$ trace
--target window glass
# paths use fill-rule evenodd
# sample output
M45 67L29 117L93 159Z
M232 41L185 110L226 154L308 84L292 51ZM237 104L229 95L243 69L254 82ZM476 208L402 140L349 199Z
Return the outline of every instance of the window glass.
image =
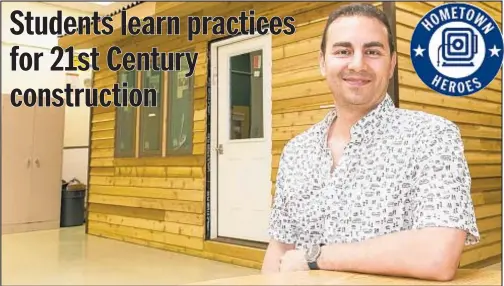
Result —
M230 136L232 140L259 138L263 138L263 91L262 60L262 50L256 51L231 57L230 83Z
M134 157L135 153L136 119L136 108L131 106L125 106L123 107L116 107L116 125L115 148L115 153L117 157ZM136 81L137 79L135 71L120 71L117 76L117 80L119 87L123 87L123 82L127 82L128 90L130 90L136 86ZM123 97L128 96L121 93L118 100L121 102Z
M162 88L163 78L163 73L160 71L143 71L142 76L142 89L147 88L152 88L156 89L156 106L154 106L153 98L144 97L144 100L148 100L148 102L144 102L140 108L141 109L140 124L140 155L161 155L162 151L162 130L163 92ZM142 94L147 97L147 91Z
M194 83L194 74L188 78L185 74L189 72L189 66L185 56L182 61L182 66L180 71L176 71L170 72L169 85L169 100L167 122L167 154L192 154L193 128L193 105Z

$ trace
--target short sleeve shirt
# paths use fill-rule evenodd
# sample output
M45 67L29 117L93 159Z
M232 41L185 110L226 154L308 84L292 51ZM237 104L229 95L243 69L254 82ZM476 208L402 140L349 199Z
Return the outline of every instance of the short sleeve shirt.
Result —
M269 234L275 240L289 244L295 244L297 249L320 243L345 243L356 242L400 231L434 227L458 228L466 232L466 245L478 243L480 239L470 192L471 179L459 130L455 124L441 117L418 111L396 108L388 93L379 105L356 123L351 129L351 137L337 166L332 171L333 163L331 151L327 144L328 131L337 114L333 108L323 120L292 139L285 146L281 156L276 181L276 188L269 226Z

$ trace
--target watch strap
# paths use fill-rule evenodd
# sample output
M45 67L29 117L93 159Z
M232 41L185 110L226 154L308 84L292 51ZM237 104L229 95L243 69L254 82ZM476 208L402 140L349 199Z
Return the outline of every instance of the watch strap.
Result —
M313 261L315 262L308 262L308 266L310 270L320 270L319 265L318 267L317 261Z

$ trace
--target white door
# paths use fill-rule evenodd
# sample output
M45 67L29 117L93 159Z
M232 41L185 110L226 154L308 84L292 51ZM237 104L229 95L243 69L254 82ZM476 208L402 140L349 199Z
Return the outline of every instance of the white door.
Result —
M270 241L267 232L271 203L271 154L272 150L271 87L271 37L267 35L228 44L217 48L217 96L211 97L217 101L217 124L212 127L217 129L216 155L217 167L217 236L264 242Z

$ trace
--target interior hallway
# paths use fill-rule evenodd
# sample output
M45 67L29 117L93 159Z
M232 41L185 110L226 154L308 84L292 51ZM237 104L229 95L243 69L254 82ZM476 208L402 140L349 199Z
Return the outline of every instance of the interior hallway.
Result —
M83 226L54 230L2 235L2 284L18 284L31 285L35 284L98 285L112 284L117 285L134 285L175 284L192 283L206 280L238 276L258 274L259 270L246 268L146 247L85 234Z

